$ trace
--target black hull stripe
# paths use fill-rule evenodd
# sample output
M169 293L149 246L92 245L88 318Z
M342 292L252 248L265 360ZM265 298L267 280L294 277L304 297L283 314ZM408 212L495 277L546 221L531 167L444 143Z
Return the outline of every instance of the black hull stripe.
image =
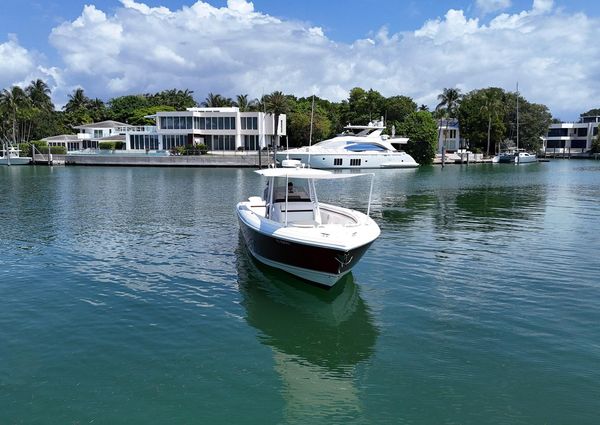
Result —
M309 270L336 275L343 274L351 269L359 261L371 244L369 243L346 252L346 251L307 245L280 239L263 234L253 229L240 220L240 227L246 243L250 251L272 261Z

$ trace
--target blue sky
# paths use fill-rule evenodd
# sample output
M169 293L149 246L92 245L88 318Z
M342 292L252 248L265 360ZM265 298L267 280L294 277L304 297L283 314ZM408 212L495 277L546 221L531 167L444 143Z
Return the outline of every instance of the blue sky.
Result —
M189 0L3 0L0 18L0 87L26 83L33 78L44 78L50 82L55 102L61 104L75 87L83 87L88 95L105 99L124 94L159 90L175 86L194 90L199 101L209 92L218 92L228 96L246 92L253 96L274 90L301 95L317 94L334 100L343 99L353 86L373 88L389 96L397 94L409 95L419 102L434 106L437 94L445 87L458 87L464 92L477 88L497 86L512 90L518 79L526 99L548 105L555 116L565 119L576 119L579 113L600 105L600 4L591 0L478 0L345 1L217 0L200 1Z

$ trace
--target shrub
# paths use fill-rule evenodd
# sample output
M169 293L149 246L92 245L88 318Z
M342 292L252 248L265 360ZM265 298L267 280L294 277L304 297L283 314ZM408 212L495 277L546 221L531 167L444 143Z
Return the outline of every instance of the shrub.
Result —
M48 154L49 149L51 154L54 154L59 155L63 155L67 154L67 150L65 146L49 146L51 147L46 146L42 146L37 148L37 152L38 151L43 154Z
M125 142L121 141L116 141L115 144L115 149L117 150L121 150L125 149Z
M116 142L112 141L107 141L105 142L100 142L99 145L99 149L104 150L115 150L116 144Z

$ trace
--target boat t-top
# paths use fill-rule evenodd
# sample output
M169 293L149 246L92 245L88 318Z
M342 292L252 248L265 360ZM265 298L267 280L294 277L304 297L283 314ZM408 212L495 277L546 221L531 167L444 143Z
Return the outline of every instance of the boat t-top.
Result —
M360 169L379 168L413 168L419 165L409 154L401 150L400 146L406 144L409 139L404 137L391 137L381 134L385 128L383 118L379 121L373 121L366 125L353 125L349 124L344 128L344 132L333 138L322 141L313 145L281 151L276 154L276 159L279 163L287 159L298 160L310 168L329 169L339 169L356 168Z
M28 164L32 161L32 157L20 157L20 149L13 147L10 143L0 144L0 165L24 165Z
M267 184L262 197L253 195L246 200L237 204L237 214L245 243L251 254L259 261L325 287L331 287L354 267L374 240L379 236L380 230L376 222L369 217L373 178L373 174L335 174L329 171L297 167L299 168L272 168L255 171L259 174L267 178ZM371 176L371 187L366 214L355 210L320 202L317 197L315 180L356 178L361 176Z

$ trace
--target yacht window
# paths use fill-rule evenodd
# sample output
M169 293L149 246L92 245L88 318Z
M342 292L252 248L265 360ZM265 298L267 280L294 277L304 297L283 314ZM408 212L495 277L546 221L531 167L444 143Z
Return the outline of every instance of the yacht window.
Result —
M334 166L341 166L343 161L342 158L335 158L334 161Z
M350 159L350 166L360 166L361 164L361 159Z
M386 149L380 145L367 143L355 143L345 147L346 150L354 152L369 151L385 151Z

